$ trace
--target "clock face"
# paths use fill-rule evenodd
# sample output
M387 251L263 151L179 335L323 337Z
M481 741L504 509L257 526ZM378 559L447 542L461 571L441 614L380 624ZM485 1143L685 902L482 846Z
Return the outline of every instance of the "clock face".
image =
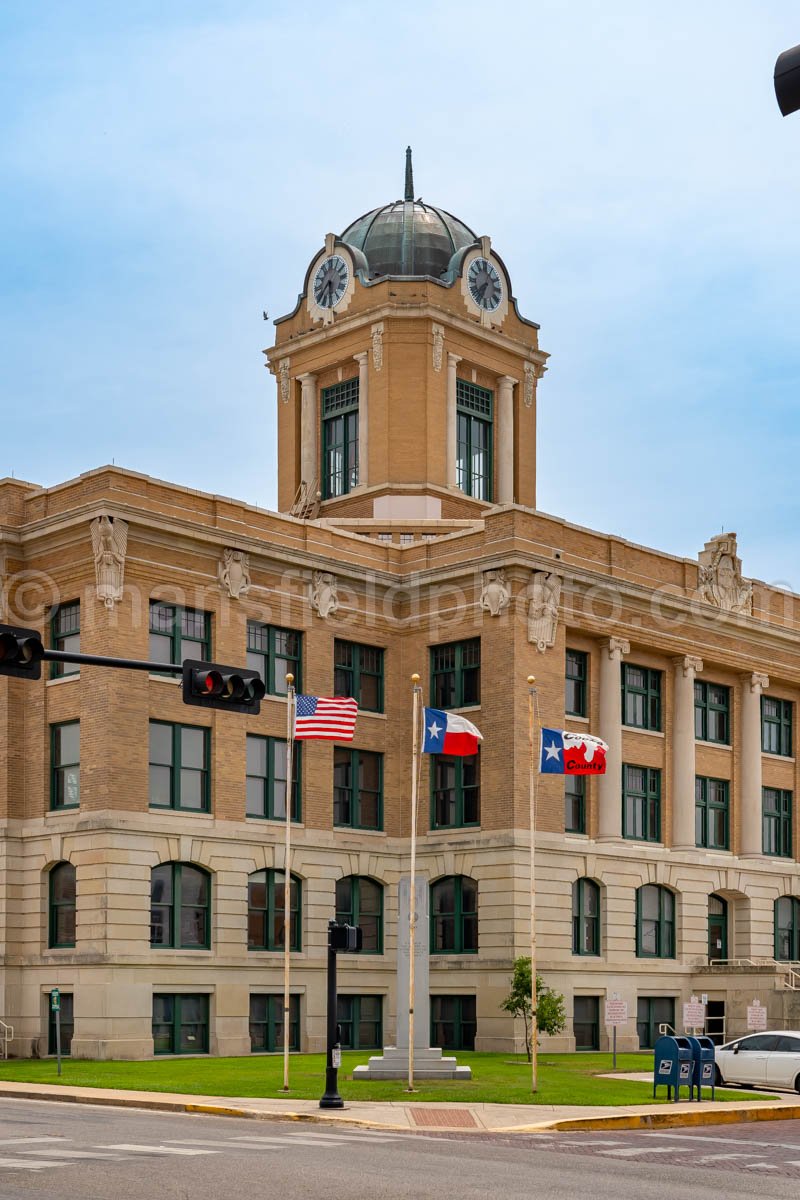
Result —
M314 276L313 285L313 293L316 303L323 308L333 308L343 297L349 281L349 271L346 263L341 256L335 254L328 257L321 263Z
M478 306L488 311L495 311L501 302L503 290L501 279L496 269L487 259L480 257L472 261L468 273L468 284L471 296Z

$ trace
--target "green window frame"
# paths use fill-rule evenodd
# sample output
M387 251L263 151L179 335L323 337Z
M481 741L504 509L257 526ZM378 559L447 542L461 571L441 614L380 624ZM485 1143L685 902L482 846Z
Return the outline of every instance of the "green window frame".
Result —
M248 951L278 951L284 949L285 923L285 875L283 871L272 869L263 869L248 875ZM292 872L290 891L290 952L300 952L302 948L302 880Z
M449 1051L474 1051L477 1028L476 1011L476 997L473 993L462 995L430 995L430 1045Z
M335 902L337 923L361 927L363 940L362 954L383 954L383 909L384 889L380 883L366 876L348 875L336 880Z
M246 818L286 821L287 756L287 742L283 739L251 734L246 734ZM293 764L291 819L293 823L299 823L301 819L302 743L295 742L292 756Z
M251 1053L273 1053L283 1048L283 994L263 993L251 993L249 1003L249 1028ZM300 995L291 993L289 1001L289 1050L298 1052L300 1048Z
M624 838L654 843L661 841L661 770L635 764L622 764L622 830Z
M208 612L151 599L149 607L149 653L151 662L180 664L186 659L211 661L211 616Z
M60 1017L61 1053L62 1057L71 1056L71 1044L74 1034L74 997L72 992L60 992ZM48 997L48 1055L56 1055L57 1051L56 1022L56 1015L50 1006Z
M458 875L443 877L430 884L430 954L478 954L478 884L473 878Z
M50 806L53 811L79 807L80 800L80 722L76 720L51 725L50 732L51 758Z
M335 746L333 777L334 786L333 809L333 826L383 831L383 753Z
M191 812L210 812L210 728L201 726L194 726L158 721L149 721L149 805L155 809L175 809Z
M697 740L721 744L730 744L730 689L726 686L704 681L695 681L694 686L695 716L695 736Z
M622 707L622 723L627 726L653 731L661 731L661 705L662 671L623 662L621 673Z
M649 884L636 889L636 956L642 958L675 959L675 894L663 885Z
M481 696L481 650L480 637L463 641L442 644L430 647L431 683L431 703L433 707L445 710L479 705Z
M343 1049L352 1050L367 1050L380 1048L383 1044L383 996L371 994L357 995L347 995L339 994L337 998L337 1019L340 1029L340 1044Z
M157 865L151 869L150 947L156 949L176 949L209 950L211 943L211 896L212 890L210 873L203 868L191 863L172 861Z
M587 833L586 816L586 776L565 775L565 791L564 795L565 809L564 821L565 825L565 832L583 834Z
M792 757L792 745L793 705L792 701L766 695L761 696L762 748L763 752L786 757Z
M329 499L346 495L359 484L359 377L355 376L321 390L323 486L323 499Z
M588 653L567 648L565 655L565 714L569 716L587 717L588 713L587 696L588 666Z
M729 801L729 781L714 778L695 776L695 826L696 846L711 849L729 850L729 835L730 822Z
M639 1040L639 1050L654 1049L656 1041L660 1035L659 1029L662 1024L666 1024L675 1030L676 1026L674 997L659 997L639 996L637 1000L637 1032Z
M431 801L431 829L478 827L480 823L481 809L481 787L480 754L467 756L430 755Z
M206 1054L209 1050L209 994L184 994L154 993L152 1009L152 1032L155 1055Z
M776 961L800 962L800 899L793 896L786 895L774 900L774 953Z
M728 904L724 897L711 893L708 899L708 957L709 963L728 959Z
M491 502L493 491L493 411L494 397L492 391L462 379L456 379L456 484L467 495L483 501Z
M590 1052L599 1050L600 1026L600 997L596 995L576 995L573 999L573 1033L576 1051Z
M598 884L590 878L581 877L574 881L572 888L572 955L591 956L599 956L601 952L600 936L601 932L601 918L600 889Z
M74 948L76 943L76 870L74 865L68 862L61 862L50 868L48 880L48 948Z
M63 652L80 653L80 600L74 600L59 605L52 610L50 625L50 642L52 649ZM50 676L55 678L79 674L80 668L79 664L54 662L50 664Z
M336 639L334 643L334 695L355 698L361 710L376 712L384 712L384 648L377 647Z
M268 694L286 696L287 692L286 673L294 674L294 687L297 692L302 692L302 633L291 629L248 620L247 633L246 667L259 672Z
M762 851L765 856L792 858L792 821L793 793L789 790L770 787L762 787Z

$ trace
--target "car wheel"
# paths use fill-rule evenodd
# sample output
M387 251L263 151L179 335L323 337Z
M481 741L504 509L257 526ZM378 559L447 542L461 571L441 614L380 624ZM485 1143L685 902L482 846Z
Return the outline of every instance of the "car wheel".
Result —
M797 1092L800 1093L800 1075L798 1075L794 1082L794 1087Z
M722 1075L718 1066L715 1066L715 1087L721 1087L725 1086L724 1080Z

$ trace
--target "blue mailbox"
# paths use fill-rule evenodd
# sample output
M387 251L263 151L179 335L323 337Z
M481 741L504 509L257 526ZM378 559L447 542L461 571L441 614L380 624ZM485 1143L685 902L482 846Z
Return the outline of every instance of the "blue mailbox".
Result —
M692 1050L693 1060L693 1085L697 1100L701 1101L701 1086L711 1087L711 1099L715 1099L715 1046L711 1038L705 1036L687 1037Z
M655 1099L657 1085L667 1085L669 1099L679 1100L679 1090L681 1086L687 1087L692 1097L694 1057L689 1037L663 1036L656 1041L654 1064L654 1085L653 1094Z

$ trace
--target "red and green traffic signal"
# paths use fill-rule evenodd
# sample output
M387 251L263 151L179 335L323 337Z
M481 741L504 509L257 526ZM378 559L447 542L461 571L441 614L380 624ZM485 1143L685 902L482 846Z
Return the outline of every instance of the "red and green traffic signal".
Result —
M12 676L30 679L39 679L41 675L41 664L44 653L44 647L40 635L36 630L0 624L0 675Z

